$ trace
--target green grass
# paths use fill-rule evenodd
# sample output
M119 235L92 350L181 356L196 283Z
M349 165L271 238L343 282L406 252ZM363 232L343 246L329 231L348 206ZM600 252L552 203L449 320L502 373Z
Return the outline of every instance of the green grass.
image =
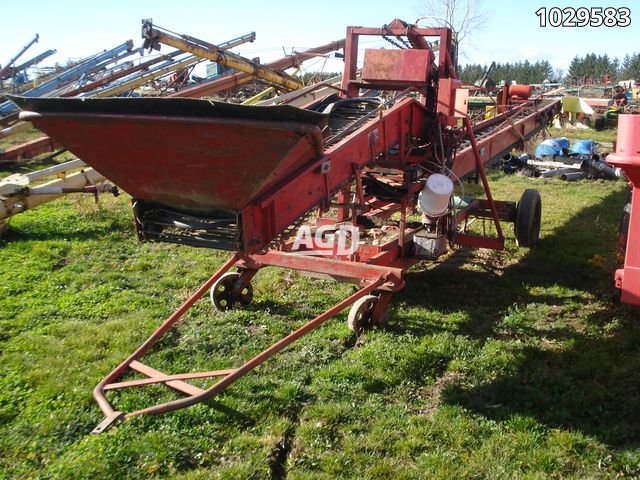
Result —
M90 395L95 384L144 340L164 318L226 259L225 253L162 244L138 243L132 231L127 197L104 198L96 208L90 198L69 197L12 218L10 234L0 245L0 478L257 478L323 479L346 478L611 478L640 476L640 332L637 309L617 304L612 283L616 262L617 227L628 192L624 182L539 180L492 174L495 197L516 201L524 188L539 188L545 205L542 238L536 249L516 249L510 227L506 252L458 249L441 261L412 268L405 289L393 298L387 326L356 337L346 328L346 311L257 369L210 403L163 415L136 418L98 437L88 434L103 417ZM354 291L352 286L311 279L281 269L264 269L254 279L255 300L248 310L216 313L205 298L145 361L167 373L235 366ZM127 412L174 396L159 387L147 387L109 397Z
M0 149L5 149L45 136L42 132L33 127L30 127L12 134L6 137L0 139Z
M616 141L617 129L613 128L610 128L600 131L592 129L558 128L549 128L549 133L552 138L563 137L567 137L572 141L580 139L591 139L598 142L604 142L611 143Z

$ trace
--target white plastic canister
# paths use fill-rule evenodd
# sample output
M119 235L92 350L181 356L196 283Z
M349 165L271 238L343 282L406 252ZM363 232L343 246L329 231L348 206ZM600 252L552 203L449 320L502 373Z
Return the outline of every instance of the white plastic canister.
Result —
M436 173L429 176L423 188L418 197L418 202L422 212L429 216L434 217L440 216L447 210L454 186L452 180L445 175Z

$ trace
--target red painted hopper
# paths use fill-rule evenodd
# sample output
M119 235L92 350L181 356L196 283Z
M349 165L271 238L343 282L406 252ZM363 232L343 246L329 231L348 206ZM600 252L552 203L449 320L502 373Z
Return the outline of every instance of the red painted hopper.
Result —
M135 198L151 202L176 210L197 214L207 214L214 211L238 211L278 182L317 156L317 148L312 137L318 135L327 122L327 115L288 106L263 107L237 105L198 99L134 98L93 99L32 98L12 97L23 110L21 118L30 122Z

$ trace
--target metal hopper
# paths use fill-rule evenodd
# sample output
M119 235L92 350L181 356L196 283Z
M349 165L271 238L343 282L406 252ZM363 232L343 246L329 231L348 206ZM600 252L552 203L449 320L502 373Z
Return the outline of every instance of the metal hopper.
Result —
M184 212L205 215L218 211L239 211L251 201L320 153L322 148L320 132L327 122L327 115L288 106L244 106L198 99L134 98L80 99L11 97L22 108L21 118L32 123L135 198Z

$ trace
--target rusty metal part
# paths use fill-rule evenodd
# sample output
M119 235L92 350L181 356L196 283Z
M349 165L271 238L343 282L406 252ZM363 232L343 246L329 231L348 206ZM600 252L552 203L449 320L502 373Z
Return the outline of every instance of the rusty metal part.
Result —
M105 88L92 93L91 98L100 98L115 97L126 92L133 90L138 87L146 84L156 79L180 70L192 67L202 60L195 56L190 56L178 61L165 62L156 68L150 70L127 81L110 85Z
M472 128L476 141L479 146L480 159L483 164L489 163L493 159L501 157L524 139L528 139L535 135L551 122L553 118L560 110L560 99L530 102L508 110L492 118L473 124ZM451 169L459 177L463 176L473 170L476 161L473 149L467 135L463 135L457 142L457 151Z
M136 72L147 70L152 66L163 61L170 60L183 53L182 51L177 50L166 55L160 56L130 67L121 70L105 76L99 79L63 93L59 96L64 97L72 97L101 87L121 78L123 78Z
M150 20L143 20L142 37L151 45L158 43L162 43L192 54L244 72L290 90L295 90L305 85L298 79L253 61L232 53L212 44L204 44L194 41L193 37L183 38L167 33L153 26Z
M0 151L0 162L5 161L5 163L13 162L25 159L33 158L43 153L52 151L60 147L60 143L46 136L45 136L9 148L3 151Z
M31 67L39 63L43 60L58 52L54 49L50 49L40 54L17 66L9 68L5 73L4 76L0 76L0 80L2 80L13 77L18 73Z
M94 90L137 72L147 70L154 65L161 62L171 61L185 52L178 50L165 55L160 56L134 66L118 71L82 86L62 93L60 97L70 97ZM139 76L128 81L97 92L94 96L98 98L114 96L142 85L154 79L198 62L194 56ZM16 159L29 158L49 150L40 151L40 147L47 148L55 144L49 144L42 137L38 142L28 146L26 144L8 151L5 158L0 155L0 159ZM219 44L220 49L229 49L254 40L256 35L253 32ZM0 131L0 138L30 127L29 123L22 123Z
M239 258L239 254L235 252L216 273L215 273L188 299L168 318L158 328L140 347L121 363L94 388L94 398L107 418L116 412L105 397L104 392L106 386L113 383L125 373L132 363L144 355L184 314L194 303L204 295L215 282L227 271L232 267Z
M285 104L304 108L310 104L318 101L333 93L340 92L340 85L342 78L341 74L328 79L308 86L301 89L258 102L257 105L278 105Z
M472 125L468 117L464 121L470 140L476 163L476 169L480 176L491 210L499 240L504 243L504 236L502 231L498 214L488 183L481 157L475 137Z
M140 65L128 69L127 75L140 71L146 71L146 73L131 78L120 83L111 85L106 88L96 92L92 96L96 98L103 98L111 96L116 96L126 91L134 89L151 81L182 69L191 67L202 60L196 56L190 56L180 59L175 58L184 53L182 50L177 50L169 54L153 59ZM225 50L253 41L256 37L254 32L221 43L218 48ZM85 91L95 89L95 86L85 86L77 89L67 96L76 95ZM115 76L107 81L103 82L102 79L95 83L107 84L119 78L126 77L119 72ZM165 63L152 69L148 68L153 64L158 64L161 60ZM144 68L140 67L144 64Z
M236 73L212 80L206 81L194 86L189 87L169 95L169 97L183 97L196 98L208 96L239 86L252 80L255 78L252 74L244 72L236 72ZM307 60L344 48L345 40L343 39L301 52L295 53L278 60L265 64L265 66L273 70L283 70L297 66Z
M533 89L531 85L509 85L509 97L518 97L522 99L527 99L531 97Z
M306 161L305 154L318 155L322 153L321 127L327 120L325 115L286 106L259 108L198 100L142 98L136 99L14 99L25 108L37 110L38 114L23 113L22 118L39 126L55 119L61 129L46 131L57 138L63 137L63 142L80 158L104 158L107 151L117 154L98 168L118 185L137 198L198 212L207 212L218 209L241 209L247 205L250 199L272 186L275 180ZM132 158L138 156L139 141L148 142L147 148L158 153L156 167L143 161L128 164L135 171L128 171L120 160L123 155ZM175 147L181 148L188 137L210 138L210 144L197 144L190 159L186 164L181 154L176 156ZM236 176L237 162L245 162L252 161L251 175ZM77 128L88 133L96 128L102 131L90 144L79 137ZM149 133L149 126L165 131L162 141ZM225 157L219 157L220 141L227 145ZM130 150L118 140L124 136L130 137ZM209 159L216 156L223 161L211 166ZM139 131L129 123L133 117L137 119ZM141 172L146 177L144 184L139 182ZM174 178L169 182L162 179L168 175ZM253 144L246 141L248 137L253 138Z
M138 361L182 316L210 287L240 259L238 253L234 255L211 277L169 318L151 335L144 344L123 362L102 381L98 385L94 391L94 396L106 417L110 419L116 412L104 395L105 391L142 385L149 383L173 383L172 387L186 393L187 397L124 414L125 419L148 413L161 413L190 406L205 400L220 392L237 380L298 339L321 325L354 302L378 288L385 282L385 278L381 277L370 283L353 294L308 322L238 368L191 374L168 375L146 366ZM219 381L205 390L198 389L183 381L190 378L223 377ZM149 381L114 382L130 368L149 376ZM99 428L99 434L105 428Z

